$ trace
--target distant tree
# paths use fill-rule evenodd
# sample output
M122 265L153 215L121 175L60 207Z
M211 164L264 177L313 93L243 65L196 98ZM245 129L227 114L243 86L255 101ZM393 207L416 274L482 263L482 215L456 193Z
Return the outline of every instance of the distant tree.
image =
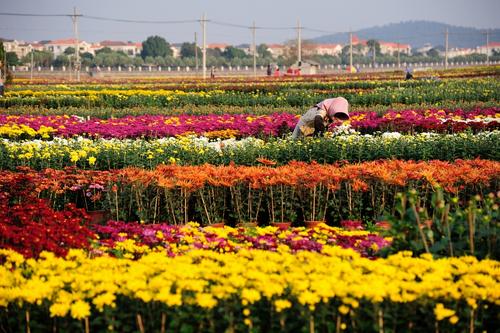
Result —
M433 48L428 51L427 52L427 56L430 57L434 58L439 57L439 53L437 49L435 48Z
M143 57L137 56L132 60L134 66L142 66L144 63L143 59L141 58Z
M208 56L217 57L222 57L222 52L220 48L215 48L211 49L207 49L207 58Z
M108 54L113 52L113 50L112 49L108 47L105 47L103 48L95 51L96 55L101 54L108 53Z
M371 53L373 65L375 65L376 61L376 57L377 55L381 55L380 46L379 42L378 41L374 39L371 39L367 41L367 45L369 49L370 54Z
M355 45L354 44L352 48L353 50L353 63L367 63L367 58L362 55L363 49L363 45L359 44ZM350 58L350 47L351 46L348 45L344 46L340 55L342 64L349 64Z
M165 66L165 59L164 57L156 56L158 57L154 57L154 64L161 66Z
M155 63L154 57L150 56L146 56L148 57L145 57L144 62L145 65L154 65Z
M188 43L186 42L181 45L181 47L180 54L181 58L188 58L195 57L195 43ZM201 54L201 50L198 46L197 48L198 56L202 55Z
M237 58L241 59L247 57L246 53L242 50L234 47L233 46L229 46L222 52L222 56L227 59L230 60Z
M75 54L75 48L73 47L68 47L64 50L64 54L66 55L70 55Z
M178 58L174 58L173 56L168 56L164 58L165 60L165 66L184 66L183 60Z
M81 62L83 66L91 66L93 63L94 57L91 53L87 52L84 52L81 56Z
M141 55L145 60L147 56L155 57L159 56L162 57L169 56L173 54L173 52L170 47L170 44L163 38L159 36L149 36L142 44L142 48Z
M257 46L257 53L259 57L264 58L272 58L272 55L268 49L268 46L265 44L261 44Z
M33 52L33 61L35 66L41 66L46 67L50 66L53 60L53 53L49 51L40 51L36 50L34 51ZM31 53L29 53L21 59L21 62L26 64L27 63L31 63Z
M19 63L19 59L16 53L14 52L6 52L6 61L8 65L18 65Z
M0 62L4 63L2 62L4 61L4 57L5 51L4 46L2 41L0 41Z
M69 59L67 55L62 54L58 56L57 56L55 60L53 61L53 65L56 67L68 66L69 64Z
M0 60L2 76L1 78L3 79L5 84L9 84L12 83L13 77L12 73L11 72L8 68L8 63L4 63L4 58L6 58L7 54L4 48L3 44L4 43L0 41Z

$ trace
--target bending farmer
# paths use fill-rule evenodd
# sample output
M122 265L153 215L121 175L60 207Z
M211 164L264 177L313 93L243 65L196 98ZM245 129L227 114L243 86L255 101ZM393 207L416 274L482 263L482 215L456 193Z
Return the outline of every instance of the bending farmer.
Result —
M330 123L336 118L343 120L349 119L348 106L348 101L342 97L338 97L336 98L326 99L307 111L299 120L293 132L292 137L294 139L313 135L316 136L322 134L327 128Z

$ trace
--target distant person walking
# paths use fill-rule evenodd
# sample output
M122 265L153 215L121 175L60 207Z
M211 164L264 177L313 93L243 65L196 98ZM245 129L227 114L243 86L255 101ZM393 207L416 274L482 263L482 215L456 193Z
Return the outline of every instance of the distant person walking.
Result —
M267 66L267 76L271 76L272 75L272 71L271 66L269 63Z
M280 75L280 71L278 66L277 66L274 72L274 76L277 77L281 76Z
M408 80L413 79L413 70L407 66L405 72L406 73L405 76L405 80Z
M1 69L2 65L2 63L0 60L0 96L3 96L4 94L4 86L3 73Z

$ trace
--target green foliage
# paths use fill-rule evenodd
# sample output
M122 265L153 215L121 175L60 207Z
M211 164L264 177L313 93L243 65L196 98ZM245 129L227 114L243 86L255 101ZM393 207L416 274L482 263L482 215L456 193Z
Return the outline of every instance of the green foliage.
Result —
M19 65L19 59L16 53L14 52L6 52L6 61L9 66L15 65Z
M142 44L143 50L142 48L141 55L143 59L149 56L154 57L161 56L159 57L172 56L173 52L170 47L170 44L163 38L159 36L149 36Z
M439 56L439 51L437 49L433 48L431 49L427 52L427 56L434 58L440 57Z
M264 58L272 58L272 54L269 52L268 47L266 44L259 44L257 47L257 53L259 57Z
M68 47L64 50L64 54L66 55L70 55L75 54L75 48L73 47Z
M3 66L4 57L5 55L5 51L4 46L2 41L0 41L0 62L2 65Z
M451 197L445 194L439 187L429 198L418 194L414 189L404 194L400 192L397 196L397 200L393 213L387 213L383 219L389 221L391 226L386 235L393 237L393 243L388 252L393 253L402 250L410 250L417 254L430 253L437 257L442 257L472 255L478 258L488 258L496 260L500 260L500 248L497 241L500 231L499 217L500 193L490 193L483 196L477 195L466 198Z
M39 66L48 67L53 64L53 53L49 51L42 51L34 50L33 53L33 62L35 66ZM21 62L26 64L27 63L31 63L31 52L24 57L22 58Z
M381 51L380 44L377 40L373 39L371 39L367 41L367 45L369 48L371 53L373 54L374 50L377 57L381 55Z
M236 48L232 46L228 46L222 53L222 56L227 59L231 60L234 59L239 59L246 58L247 56L243 50Z
M221 151L189 139L189 144L173 140L165 140L169 143L162 144L163 140L128 140L121 143L95 140L90 143L91 150L96 150L97 163L92 168L103 170L134 166L146 168L152 168L173 158L181 165L219 164L258 165L257 159L263 158L275 161L279 166L294 160L307 162L316 161L320 163L333 163L342 161L357 162L392 158L406 160L446 160L482 158L500 161L500 133L495 131L476 135L465 133L457 135L439 135L428 137L424 135L412 136L404 136L398 139L389 139L367 136L339 136L331 139L325 138L306 139L300 141L288 139L269 138L267 142L261 140L249 139L243 140L237 145L226 144ZM47 158L31 152L32 157L26 157L21 150L23 143L0 141L0 169L14 169L19 166L29 166L35 169L52 168L60 168L75 165L81 168L91 168L85 158L75 163L71 162L70 152L89 148L89 144L74 139L66 143L49 144L55 156ZM42 141L39 145L41 150L46 144ZM155 152L148 158L148 152Z
M105 48L102 48L98 50L97 49L95 53L96 55L101 54L112 53L113 51L112 49L108 47L103 47Z
M198 57L199 56L201 56L201 50L197 45L195 49L195 44L193 43L184 42L181 46L180 54L181 58L190 58L195 57L195 50L197 50Z
M70 62L69 56L62 54L58 56L57 56L53 63L55 64L53 65L57 67L68 66Z

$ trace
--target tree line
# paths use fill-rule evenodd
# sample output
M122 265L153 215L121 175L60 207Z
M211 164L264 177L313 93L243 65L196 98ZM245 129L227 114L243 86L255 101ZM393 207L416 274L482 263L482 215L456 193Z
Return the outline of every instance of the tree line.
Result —
M159 36L149 36L142 44L141 54L132 57L121 51L115 51L106 46L93 54L85 52L79 54L80 62L82 67L150 66L160 66L201 67L202 50L193 43L185 42L181 45L179 57L174 57L170 42ZM21 59L13 52L7 52L5 57L8 65L29 65L33 61L34 66L48 67L52 66L58 67L74 65L75 59L75 48L69 46L63 53L54 58L53 52L47 51L34 51ZM228 46L223 50L216 48L207 50L207 66L253 66L253 55L233 46ZM396 54L381 54L379 43L375 40L368 40L367 45L368 52L363 52L363 45L353 45L353 63L362 64L398 63L398 58ZM269 64L290 65L296 61L296 50L295 41L289 41L286 46L284 54L274 58L265 43L257 46L257 56L256 61L258 66L265 66ZM350 48L347 44L338 56L308 54L304 51L303 58L311 60L323 65L347 65L350 61ZM434 48L424 53L414 53L410 55L400 52L399 59L400 63L441 62L445 60L438 49ZM473 54L472 55L450 58L451 61L486 61L486 54ZM500 60L500 53L494 50L490 60ZM0 41L0 46L3 52L3 46ZM309 44L305 40L303 45Z

